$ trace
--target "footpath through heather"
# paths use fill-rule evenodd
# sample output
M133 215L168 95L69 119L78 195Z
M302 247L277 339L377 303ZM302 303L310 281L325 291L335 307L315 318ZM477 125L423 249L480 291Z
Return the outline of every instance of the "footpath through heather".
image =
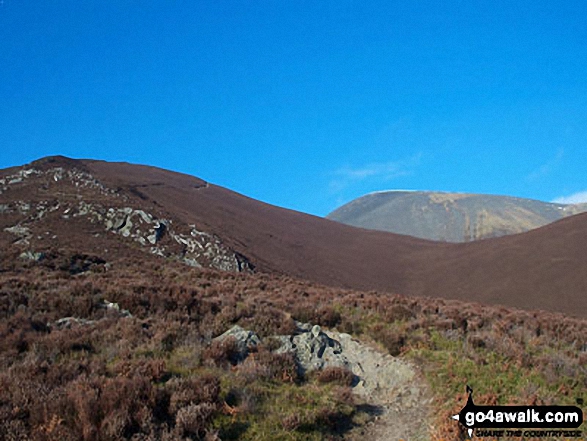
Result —
M372 416L365 425L353 429L345 438L351 441L367 440L372 441L429 441L432 395L425 381L412 364L405 360L384 353L365 343L358 341L347 334L324 330L327 335L341 344L343 353L352 366L353 371L360 379L359 383L353 388L357 401Z

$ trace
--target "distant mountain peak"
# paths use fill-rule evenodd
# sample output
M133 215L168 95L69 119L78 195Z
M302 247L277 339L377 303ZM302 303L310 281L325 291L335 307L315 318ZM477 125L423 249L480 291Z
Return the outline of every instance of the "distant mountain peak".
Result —
M587 262L587 213L569 217L529 232L496 239L457 244L439 243L407 236L355 228L325 219L269 205L188 175L145 165L53 157L22 166L0 170L0 260L5 265L51 266L77 277L94 265L100 271L128 263L157 266L167 261L182 262L184 271L205 271L209 268L233 272L253 272L300 278L325 285L419 296L437 297L561 312L582 317L587 316L587 274L584 270ZM403 219L413 224L410 213L435 221L442 213L458 221L467 203L501 200L497 197L473 195L465 197L444 192L391 192L358 199L366 208L375 207L390 198L404 205ZM511 198L501 198L508 210L498 216L492 213L491 206L485 203L459 232L471 239L496 231L516 218L534 223L537 214L531 211L534 202ZM552 211L564 211L573 207L546 203ZM421 198L421 205L405 205L411 198Z
M346 204L330 213L326 218L350 225L363 228L397 233L435 241L464 242L524 232L550 223L567 216L587 211L587 205L566 205L508 196L436 191L389 190L370 193Z

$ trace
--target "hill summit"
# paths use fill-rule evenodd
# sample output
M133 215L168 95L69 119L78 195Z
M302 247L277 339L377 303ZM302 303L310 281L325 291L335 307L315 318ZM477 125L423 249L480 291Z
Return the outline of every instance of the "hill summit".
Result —
M329 214L326 218L357 227L408 235L429 240L451 242L465 242L525 232L545 225L568 216L587 211L587 204L568 205L507 196L425 191L385 191L368 194L358 198L340 207Z
M75 277L94 268L104 270L135 261L181 263L185 271L218 270L229 273L251 273L288 276L332 287L458 300L560 312L581 317L587 316L587 274L584 270L587 263L587 213L571 216L522 234L465 243L443 243L380 231L371 231L263 203L191 176L150 166L50 157L23 166L0 170L0 271L23 262L60 269Z

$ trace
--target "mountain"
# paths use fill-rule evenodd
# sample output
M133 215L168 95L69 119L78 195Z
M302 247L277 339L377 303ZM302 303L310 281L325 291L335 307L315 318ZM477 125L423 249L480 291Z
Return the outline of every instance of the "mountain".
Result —
M579 214L522 234L461 244L439 243L396 234L360 229L329 220L265 204L191 176L142 165L51 157L22 166L0 171L0 246L15 258L35 260L56 258L73 273L89 265L106 265L114 260L149 254L191 265L221 269L226 271L282 274L331 286L469 301L560 312L587 318L587 274L584 270L587 264L587 214Z
M573 405L582 398L580 385L587 384L587 321L551 311L586 317L585 278L587 218L581 214L524 234L463 244L437 243L389 233L364 230L257 202L197 178L146 166L51 157L0 172L0 439L64 440L140 439L144 440L227 439L464 439L452 416L455 407L466 403L463 384L484 384L483 401L551 404L554 390L557 405ZM398 295L389 291L436 296L432 298ZM491 305L448 299L452 297L498 304ZM531 312L498 305L520 305Z
M452 242L464 242L519 233L537 228L568 216L587 211L587 204L567 205L506 196L420 191L383 191L369 194L358 198L340 207L326 216L329 219L357 227L408 235L430 240Z

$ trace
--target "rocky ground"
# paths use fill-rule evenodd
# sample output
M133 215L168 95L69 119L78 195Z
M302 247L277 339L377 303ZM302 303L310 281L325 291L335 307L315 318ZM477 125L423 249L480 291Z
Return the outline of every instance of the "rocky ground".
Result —
M137 204L145 205L144 200L136 196L123 194L104 185L86 171L76 168L50 167L40 168L30 167L0 178L0 195L13 196L14 200L6 197L6 203L0 203L0 230L11 234L13 243L21 247L29 257L42 257L36 247L45 248L49 237L56 239L60 234L75 235L75 228L80 228L79 220L91 229L93 238L114 234L122 237L130 245L159 256L174 259L193 267L205 267L234 272L250 272L253 268L246 258L228 247L215 235L200 230L193 224L185 225L157 212L156 207L138 208Z
M347 334L326 331L330 337L340 342L343 352L353 367L353 372L361 379L354 390L359 402L364 403L372 418L365 426L356 428L348 434L347 440L357 441L367 439L371 441L407 440L430 440L428 423L430 419L432 397L426 384L413 365L404 360L386 354L363 342L358 341Z
M138 251L194 266L236 272L251 272L285 275L329 286L421 297L431 297L559 312L578 317L587 317L587 274L584 270L587 260L587 213L579 214L522 234L462 244L435 243L407 236L354 228L335 222L265 204L191 176L146 166L49 156L25 166L0 170L0 247L19 247L19 253L41 253L65 247L103 259L107 262ZM455 196L435 194L433 202L444 214ZM477 229L471 217L469 228L471 234ZM455 203L467 201L461 197Z
M308 372L329 367L343 367L351 370L356 377L352 388L361 409L370 417L360 427L356 427L345 438L349 440L356 441L367 439L371 441L408 440L429 440L430 405L432 401L432 396L426 384L413 365L404 360L390 355L345 333L324 330L317 326L297 322L298 329L295 334L283 336L274 336L281 344L276 353L290 352L294 354L301 370ZM248 355L248 351L263 341L254 332L245 330L239 326L235 326L217 338L221 340L230 337L235 338L243 360Z

